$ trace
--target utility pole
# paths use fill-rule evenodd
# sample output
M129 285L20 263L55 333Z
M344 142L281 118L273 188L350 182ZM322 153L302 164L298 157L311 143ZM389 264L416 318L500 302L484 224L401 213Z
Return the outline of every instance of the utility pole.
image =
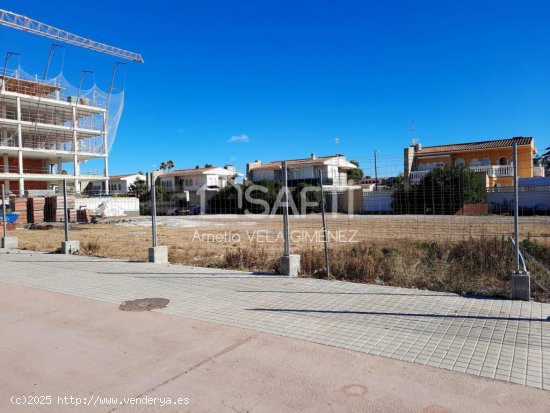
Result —
M378 191L378 178L377 161L377 157L378 149L375 149L374 152L374 158L375 176L375 191Z

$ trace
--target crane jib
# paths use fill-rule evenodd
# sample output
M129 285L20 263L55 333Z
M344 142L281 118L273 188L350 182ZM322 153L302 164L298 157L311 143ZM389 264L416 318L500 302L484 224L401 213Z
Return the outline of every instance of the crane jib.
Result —
M92 40L83 37L46 24L29 18L25 16L0 9L0 25L3 25L42 36L100 52L136 62L143 63L144 61L141 54L129 51Z

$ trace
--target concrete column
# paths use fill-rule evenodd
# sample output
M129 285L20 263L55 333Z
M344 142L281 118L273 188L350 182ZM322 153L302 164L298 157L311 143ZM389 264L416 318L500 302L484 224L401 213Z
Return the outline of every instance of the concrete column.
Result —
M8 118L7 117L6 103L0 102L0 117L4 119ZM2 131L2 143L3 145L7 145L7 138L8 134L7 130L3 130L5 131Z
M23 147L23 142L21 122L21 102L20 97L16 97L16 117L18 122L17 126L18 142L18 146L21 150Z
M23 166L24 161L23 158L23 142L21 120L21 101L20 97L16 97L16 115L18 123L17 125L18 145L19 149L18 154L18 163L19 185L19 196L22 197L24 196L24 189Z
M23 155L23 151L20 149L18 152L18 173L19 175L23 175L24 171L24 167L23 169L24 164Z
M78 178L80 174L79 167L78 159L78 155L75 153L73 156L73 164L74 184L74 189L76 193L80 193L79 180Z
M57 170L58 174L62 174L63 168L62 158L61 157L57 157Z
M105 192L108 196L109 192L109 178L108 159L107 136L107 114L106 110L103 114L103 118L102 139L103 146L104 164L105 189Z
M72 151L74 152L78 152L78 138L77 134L78 122L76 112L76 107L72 107L72 114L73 134L73 140Z

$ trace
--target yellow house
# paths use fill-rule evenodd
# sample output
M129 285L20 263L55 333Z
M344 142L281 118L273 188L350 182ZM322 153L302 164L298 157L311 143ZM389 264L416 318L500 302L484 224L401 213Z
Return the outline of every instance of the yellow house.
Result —
M466 166L477 172L486 172L489 186L513 186L513 143L517 143L518 165L518 176L523 178L544 176L544 168L537 166L533 166L533 157L537 152L533 137L516 137L508 139L424 147L419 144L412 145L404 150L404 166L405 176L411 184L417 183L432 169L443 166L460 165Z

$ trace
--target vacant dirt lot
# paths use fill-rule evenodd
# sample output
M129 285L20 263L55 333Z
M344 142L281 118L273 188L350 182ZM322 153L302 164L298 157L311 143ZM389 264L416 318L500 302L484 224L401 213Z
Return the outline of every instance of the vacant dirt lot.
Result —
M172 256L184 256L188 258L177 262L187 262L189 258L198 265L212 257L223 255L228 249L252 247L260 248L275 256L283 251L282 216L211 215L207 216L175 217L159 217L159 244L170 246ZM387 216L381 215L353 216L328 214L327 219L328 238L331 244L347 245L362 241L391 242L395 240L434 241L463 241L471 238L492 237L507 237L513 233L513 221L511 217L499 216L470 217L464 216ZM136 218L112 219L105 223L82 225L71 225L71 239L80 240L85 254L128 259L145 260L151 241L150 216ZM307 245L321 247L323 242L322 222L319 214L289 218L293 250L297 250ZM16 230L20 246L26 249L53 251L59 248L63 237L62 225L57 224L41 230L37 229L20 228ZM550 217L521 217L520 229L522 238L529 237L543 245L550 246Z

